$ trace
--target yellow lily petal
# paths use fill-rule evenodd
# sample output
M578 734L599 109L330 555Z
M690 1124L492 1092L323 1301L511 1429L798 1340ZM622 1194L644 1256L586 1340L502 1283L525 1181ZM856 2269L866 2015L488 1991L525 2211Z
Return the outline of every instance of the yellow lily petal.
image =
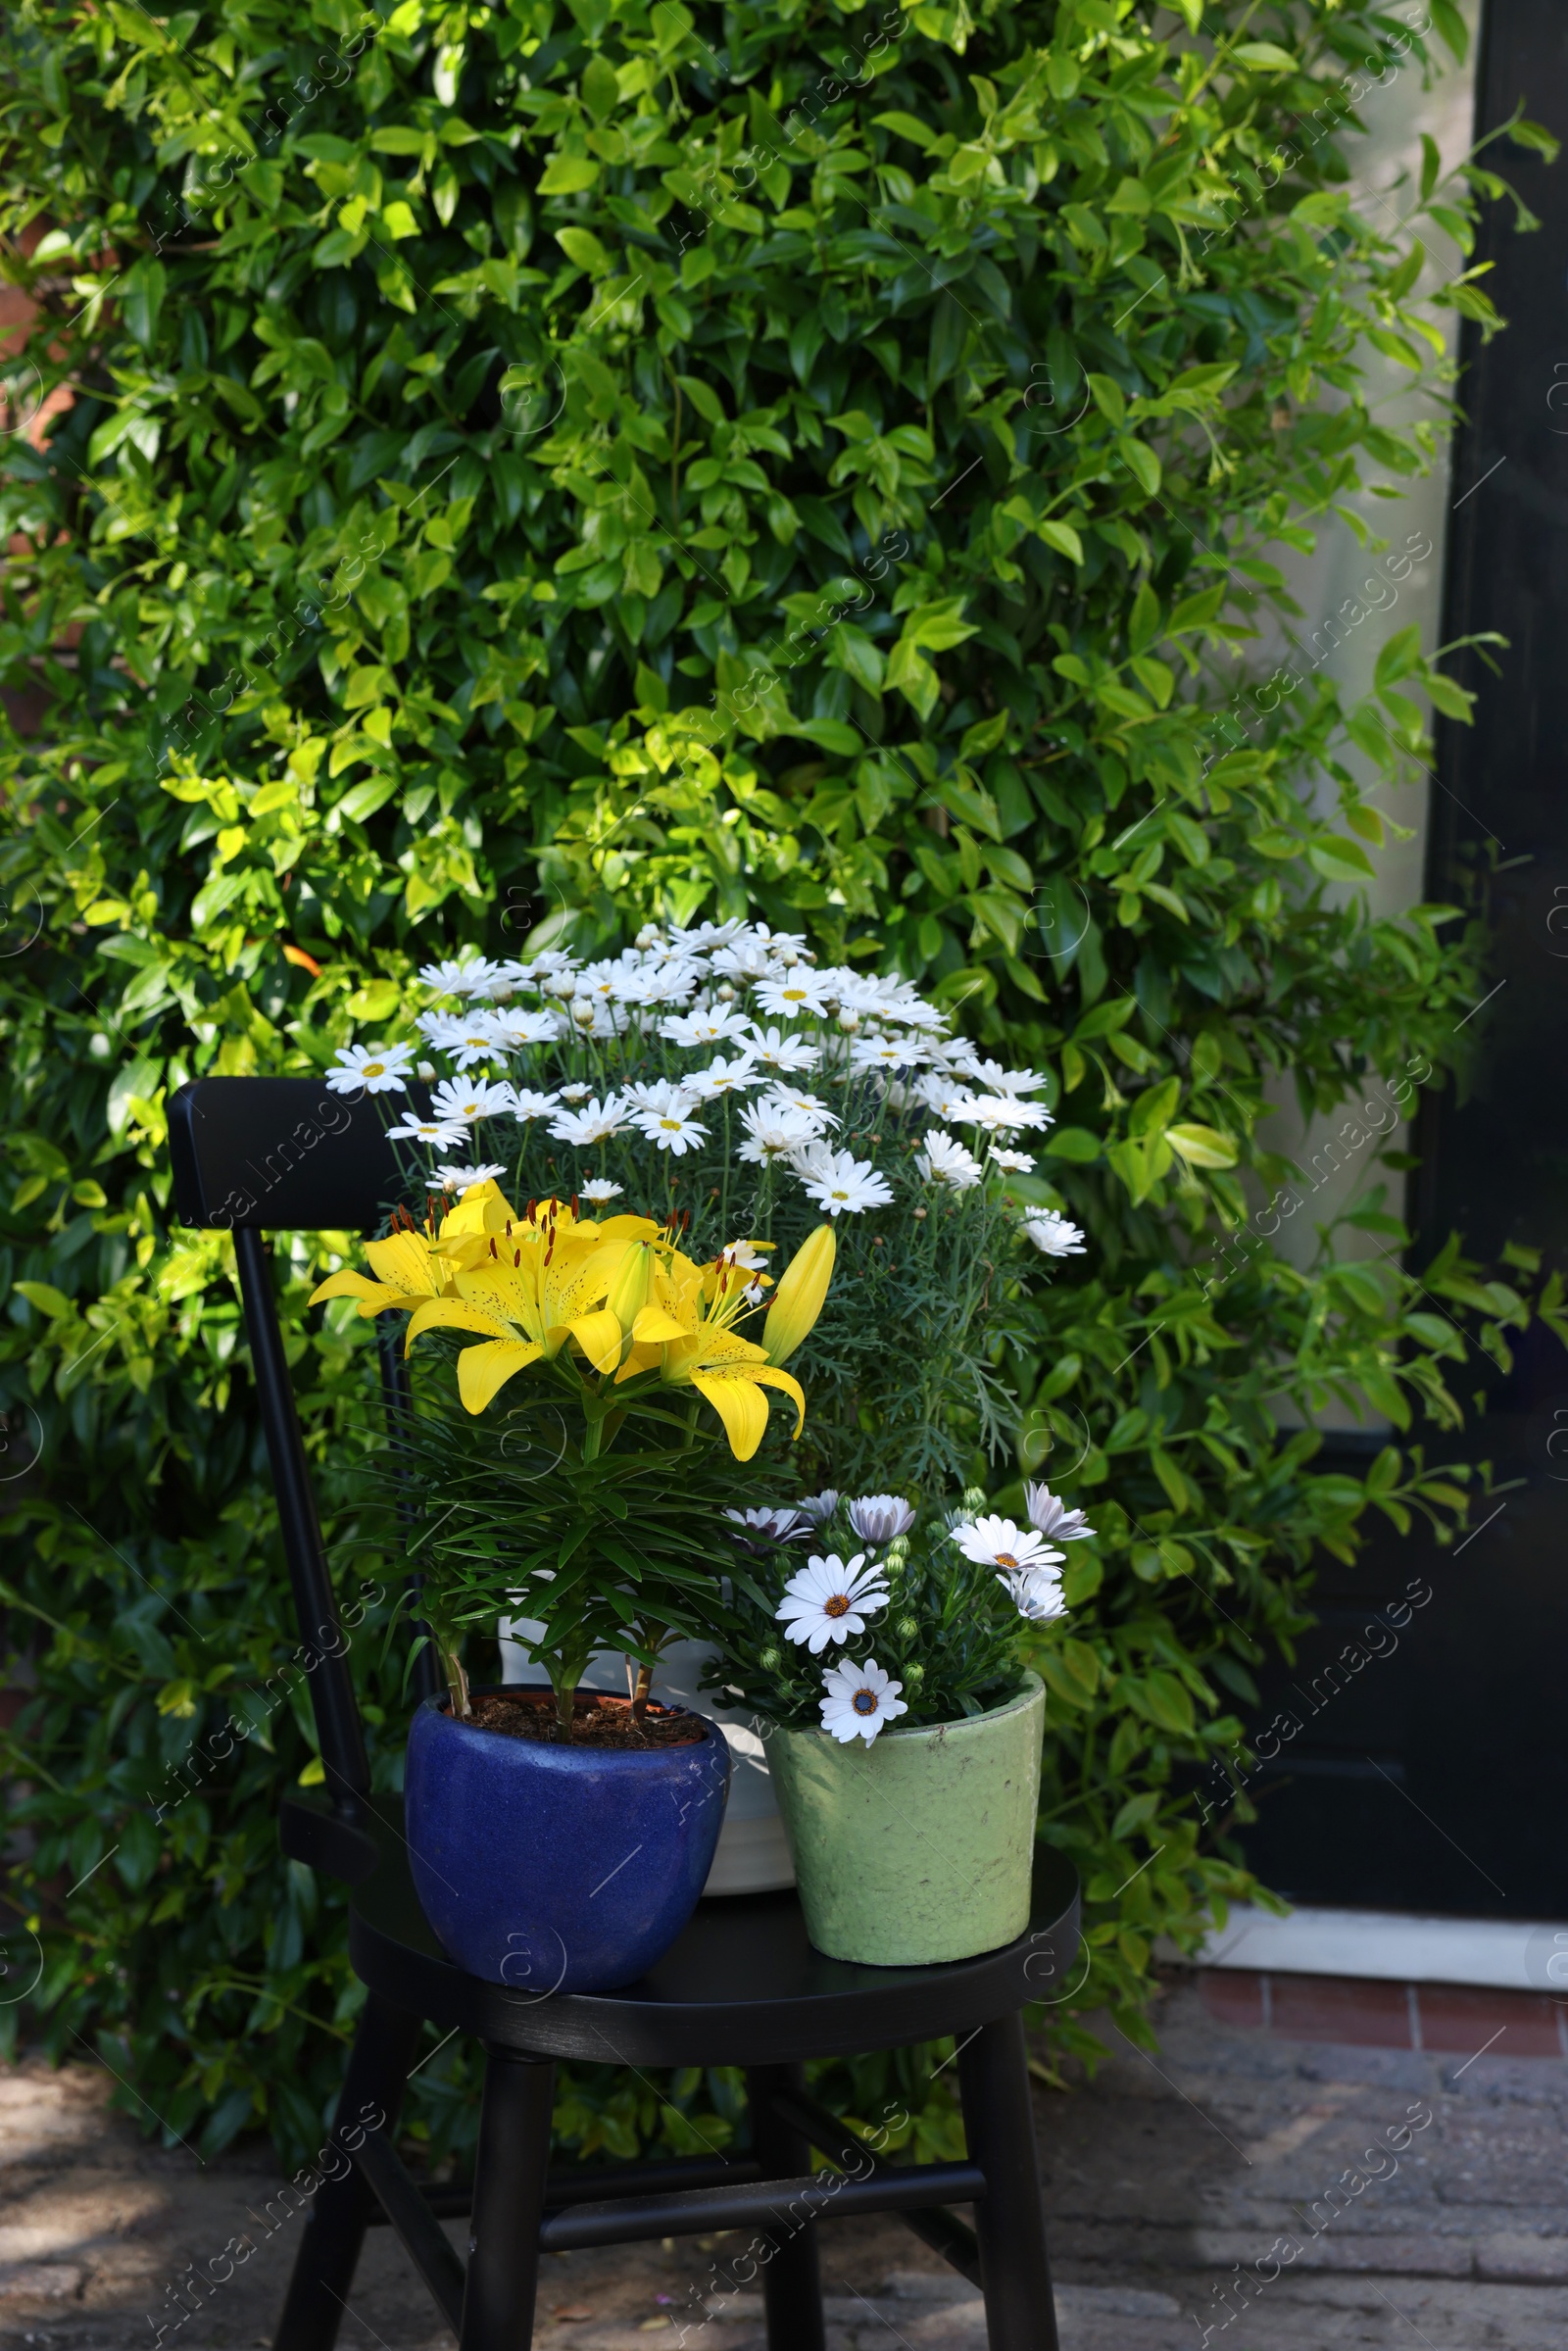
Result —
M518 1220L493 1179L482 1184L468 1187L458 1204L444 1216L440 1229L442 1239L503 1231L508 1221L516 1224Z
M622 1336L622 1327L618 1317L608 1309L575 1318L564 1326L558 1326L547 1334L546 1348L552 1354L557 1353L568 1333L577 1342L594 1369L602 1373L617 1369Z
M619 1384L660 1368L662 1351L658 1345L642 1346L634 1345L615 1375L615 1384Z
M600 1242L654 1241L660 1229L654 1218L628 1213L611 1217L593 1226L584 1220L577 1229L593 1231Z
M786 1394L794 1401L797 1411L797 1428L793 1436L798 1439L804 1426L805 1400L804 1391L792 1375L773 1367L756 1368L743 1375L756 1383L776 1389Z
M753 1382L733 1375L714 1377L700 1373L694 1375L693 1384L714 1409L724 1426L734 1458L744 1461L753 1458L767 1425L767 1404Z
M367 1243L364 1255L381 1284L399 1289L415 1297L434 1296L441 1287L440 1271L432 1260L430 1247L423 1234L400 1231L383 1240Z
M638 1314L632 1326L633 1341L640 1346L679 1341L689 1337L689 1328L674 1320L668 1312L657 1304L649 1304Z
M481 1306L458 1298L432 1298L418 1305L411 1318L407 1335L409 1346L426 1330L433 1328L454 1328L489 1338L514 1338L512 1326L506 1317L489 1312Z
M379 1298L385 1302L412 1303L399 1293L386 1289L384 1285L373 1282L364 1275L350 1270L342 1270L328 1277L314 1291L309 1300L310 1305L340 1297L353 1297L366 1301Z
M480 1414L508 1380L540 1358L544 1349L536 1343L520 1343L514 1340L492 1340L465 1349L458 1358L458 1383L461 1399L469 1414Z

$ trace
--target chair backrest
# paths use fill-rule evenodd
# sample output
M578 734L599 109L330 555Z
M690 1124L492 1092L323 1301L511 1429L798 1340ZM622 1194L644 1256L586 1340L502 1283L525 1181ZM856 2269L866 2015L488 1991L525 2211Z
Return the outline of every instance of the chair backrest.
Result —
M177 1212L184 1223L206 1229L274 1231L369 1230L404 1186L372 1099L335 1096L318 1079L216 1077L182 1085L169 1105L170 1139Z
M340 1619L320 1530L290 1381L264 1233L281 1231L371 1231L406 1187L372 1100L337 1097L317 1079L217 1077L181 1086L169 1105L175 1210L184 1225L232 1232L260 1407L279 1507L281 1530L327 1788L336 1810L357 1817L369 1791L368 1762ZM400 1319L385 1315L377 1324L383 1397L393 1424L410 1398ZM416 1682L421 1696L436 1687L434 1656L425 1642L416 1663Z

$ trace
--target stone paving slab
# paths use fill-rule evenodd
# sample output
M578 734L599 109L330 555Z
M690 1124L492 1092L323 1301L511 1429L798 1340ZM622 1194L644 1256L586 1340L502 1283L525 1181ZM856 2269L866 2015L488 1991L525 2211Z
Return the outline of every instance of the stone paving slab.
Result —
M1066 2090L1039 2090L1037 2108L1063 2351L1199 2351L1204 2339L1225 2351L1568 2351L1568 2063L1301 2043L1213 2018L1193 1982L1176 1978L1159 2003L1152 2059L1104 2029L1111 2052L1092 2081L1069 2067ZM304 2220L283 2218L275 2173L260 2151L238 2151L203 2168L186 2152L156 2148L105 2105L110 2078L85 2062L55 2072L30 2056L0 2073L0 2351L267 2351ZM717 2236L547 2258L536 2341L546 2351L763 2351L757 2287L723 2290L745 2237ZM983 2351L980 2299L892 2219L827 2223L820 2231L832 2351ZM343 2324L342 2351L454 2351L391 2232L373 2229ZM248 2236L255 2250L218 2285L226 2245Z

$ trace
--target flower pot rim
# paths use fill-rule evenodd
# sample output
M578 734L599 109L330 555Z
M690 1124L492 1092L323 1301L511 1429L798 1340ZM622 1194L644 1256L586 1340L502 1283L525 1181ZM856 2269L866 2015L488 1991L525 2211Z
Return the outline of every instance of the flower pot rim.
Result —
M1047 1689L1043 1679L1032 1667L1023 1673L1019 1690L1012 1696L975 1716L962 1715L933 1724L904 1726L895 1722L880 1732L874 1740L838 1741L822 1727L780 1723L771 1723L771 1731L797 1738L823 1740L834 1746L849 1747L858 1743L869 1752L891 1740L906 1741L934 1738L957 1731L975 1731L1032 1703L1038 1694L1043 1699Z
M668 1758L719 1736L718 1727L696 1709L654 1701L662 1716L683 1718L700 1724L704 1738L675 1746L654 1746L644 1749L595 1746L570 1742L521 1740L507 1741L539 1758L592 1757L597 1766L643 1768L656 1761ZM450 1692L442 1690L420 1700L414 1713L428 1713L465 1736L493 1741L499 1736L473 1723L466 1723L449 1712ZM470 1685L470 1696L552 1694L549 1683ZM627 1703L618 1693L584 1690L573 1694Z

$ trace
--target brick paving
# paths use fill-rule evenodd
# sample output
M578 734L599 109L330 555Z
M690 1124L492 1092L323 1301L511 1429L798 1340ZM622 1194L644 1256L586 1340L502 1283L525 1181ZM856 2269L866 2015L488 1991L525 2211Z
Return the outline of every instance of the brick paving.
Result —
M1156 2012L1160 2048L1151 2059L1119 2039L1098 2076L1037 2099L1064 2351L1192 2351L1205 2339L1230 2351L1336 2351L1350 2344L1463 2351L1562 2351L1568 2340L1568 2065L1529 2001L1423 1985L1413 2009L1403 1986L1302 1988L1264 2004L1243 1982L1173 1978ZM103 2105L108 2077L84 2064L57 2073L31 2058L0 2074L0 2351L261 2351L269 2343L301 2222L266 2218L277 2177L255 2153L231 2154L204 2169L186 2153L152 2148ZM760 2300L725 2278L745 2240L722 2237L547 2260L537 2339L549 2351L635 2351L683 2338L688 2351L760 2351ZM893 2220L825 2224L821 2232L833 2351L984 2351L979 2299ZM377 2229L344 2321L344 2351L451 2351L399 2247ZM176 2286L248 2233L257 2250L179 2324Z

